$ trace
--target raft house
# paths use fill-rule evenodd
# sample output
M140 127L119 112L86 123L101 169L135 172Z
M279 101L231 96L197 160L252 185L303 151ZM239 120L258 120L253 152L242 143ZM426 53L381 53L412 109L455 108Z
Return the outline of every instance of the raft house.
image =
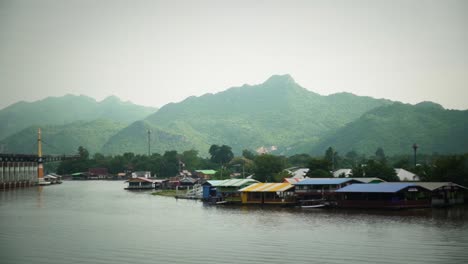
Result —
M250 204L273 205L296 205L296 199L294 191L295 186L288 183L255 183L247 187L240 189L241 199L242 204Z
M299 201L300 200L313 200L317 199L328 200L334 200L335 191L346 186L357 183L361 183L363 182L356 179L350 178L308 178L293 184L295 187L295 193Z
M135 190L154 189L155 187L155 183L153 180L143 177L139 177L135 178L131 178L126 181L128 184L129 185L125 188L123 189L130 190Z
M431 207L431 191L428 189L413 183L395 183L366 184L352 184L337 190L335 192L337 196L336 206L340 208L385 209L421 208L427 207Z
M209 201L214 199L217 200L222 200L230 202L235 202L240 203L241 201L239 190L246 187L258 182L257 180L251 179L229 179L227 180L216 180L208 181L202 184L203 188L203 200Z
M437 207L447 206L459 204L463 204L467 195L468 188L458 184L450 182L419 182L416 184L431 191L432 206Z

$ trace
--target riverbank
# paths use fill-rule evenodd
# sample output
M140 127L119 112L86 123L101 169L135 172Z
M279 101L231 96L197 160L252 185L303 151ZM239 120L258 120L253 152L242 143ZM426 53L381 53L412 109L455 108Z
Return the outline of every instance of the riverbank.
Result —
M161 190L153 192L150 194L158 196L172 197L176 197L177 193L177 191L175 190Z

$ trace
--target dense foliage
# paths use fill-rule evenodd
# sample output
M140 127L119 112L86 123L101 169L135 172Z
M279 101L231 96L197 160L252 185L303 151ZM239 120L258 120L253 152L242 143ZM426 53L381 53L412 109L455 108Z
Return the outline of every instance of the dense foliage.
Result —
M136 171L151 171L153 175L164 178L178 175L181 170L192 171L202 169L213 169L219 171L212 179L227 179L233 176L241 178L251 174L256 179L263 182L282 182L284 178L290 177L289 172L284 168L309 168L308 177L332 177L330 162L327 158L327 152L322 156L311 156L307 154L294 155L290 157L278 156L269 154L255 155L250 159L243 156L235 157L227 163L215 163L211 159L198 156L198 151L190 150L179 153L175 150L166 152L162 155L154 153L150 156L131 153L113 156L107 156L97 153L91 156L85 148L81 147L77 149L81 157L76 160L69 160L61 162L56 171L61 174L68 174L76 172L83 172L94 167L104 167L114 174L121 172ZM403 168L413 172L420 176L422 181L449 181L468 186L468 154L444 156L436 155L420 155L417 167L410 160L410 156L385 156L383 150L375 152L378 155L367 157L354 151L342 157L335 152L335 162L336 169L345 168L352 168L353 177L377 177L389 181L398 181L393 168Z
M339 152L357 151L361 153L370 154L380 147L385 149L386 154L394 155L414 152L412 147L415 142L420 146L418 152L427 154L436 153L453 154L466 152L468 148L468 111L446 110L437 104L425 102L414 106L412 105L398 103L373 109L337 131L328 135L322 142L309 146L313 153L321 153L329 146L334 146Z

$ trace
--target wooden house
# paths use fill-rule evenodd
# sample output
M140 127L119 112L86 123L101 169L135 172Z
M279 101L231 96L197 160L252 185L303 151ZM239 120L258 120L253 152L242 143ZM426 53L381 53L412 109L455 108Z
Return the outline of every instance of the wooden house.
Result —
M416 208L429 207L431 206L431 191L414 183L380 183L378 184L352 184L335 191L337 195L337 199L336 203L337 207L346 208L365 208L388 209Z
M431 197L432 203L431 201L432 206L448 206L458 204L463 204L468 190L466 187L450 182L418 182L416 184L427 189L431 191Z
M349 178L308 178L294 184L295 188L295 193L299 201L300 200L310 200L317 199L330 200L334 200L335 190L339 189L348 185L356 183L363 183L357 179Z
M287 183L255 183L238 191L241 193L241 200L242 204L257 204L280 205L294 205L296 201L294 193L294 185Z
M154 189L154 181L150 179L143 177L138 177L136 178L131 178L126 181L128 184L128 185L125 189L129 190Z

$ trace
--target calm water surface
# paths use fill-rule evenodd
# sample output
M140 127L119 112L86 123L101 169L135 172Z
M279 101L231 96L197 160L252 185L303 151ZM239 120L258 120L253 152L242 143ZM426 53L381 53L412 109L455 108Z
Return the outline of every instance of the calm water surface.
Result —
M224 263L468 263L468 207L460 207L449 209L430 209L393 212L317 210L241 207L222 207L204 206L201 202L154 196L146 192L132 192L123 190L124 182L85 181L81 182L68 181L61 185L30 188L0 192L0 263L49 263Z

